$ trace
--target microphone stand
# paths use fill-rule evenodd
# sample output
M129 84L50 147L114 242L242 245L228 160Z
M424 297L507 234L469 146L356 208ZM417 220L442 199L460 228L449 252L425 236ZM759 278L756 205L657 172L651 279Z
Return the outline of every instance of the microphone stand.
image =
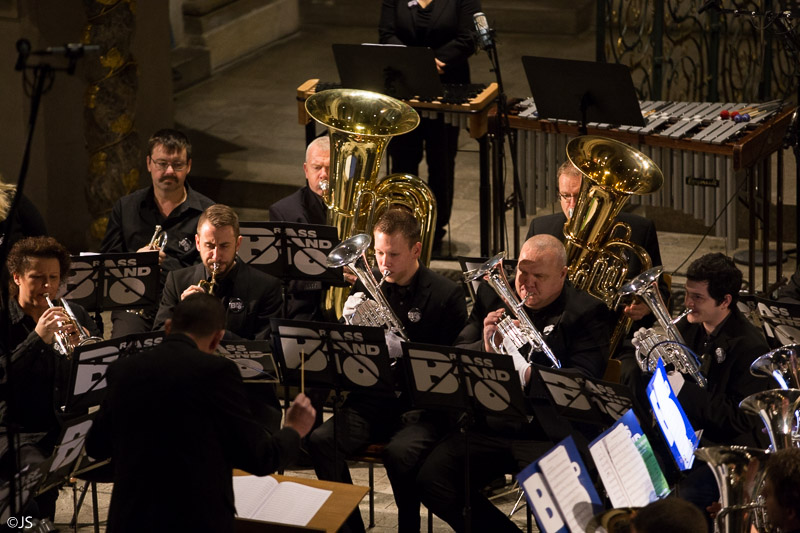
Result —
M492 254L499 251L498 244L506 240L505 231L505 212L512 207L514 211L513 222L514 227L513 232L515 257L519 255L519 238L520 234L518 220L527 216L519 178L517 156L517 134L511 130L508 119L508 111L507 98L504 90L498 54L496 48L493 29L488 31L485 41L479 37L479 46L487 52L492 67L491 71L495 73L498 87L497 108L498 130L495 134L494 148L495 158L493 174L499 178L500 190L495 191L493 197L493 215L497 224L494 233ZM505 143L507 137L508 141L512 164L513 182L513 192L507 199L503 197L505 191L503 175L505 159Z
M74 53L68 53L69 63L67 67L55 67L43 61L31 66L27 62L30 55L45 55L51 52L43 53L39 51L31 52L31 43L26 39L19 39L16 44L18 55L14 70L23 72L23 78L26 83L25 72L29 69L33 74L33 78L29 83L31 103L27 128L27 135L15 193L5 220L5 234L0 245L0 264L5 264L9 252L11 235L25 185L30 159L35 127L42 96L52 88L56 71L65 71L70 75L74 74L77 60L83 54L83 49L76 49ZM7 359L5 367L6 383L6 409L8 449L9 460L6 467L9 481L9 516L17 516L22 509L18 509L17 486L15 476L20 470L19 459L16 440L17 430L14 414L15 409L12 391L12 382L13 364L11 360L14 347L8 344L11 332L10 313L10 296L7 284L2 283L0 289L0 302L4 308L4 336L7 344L4 349Z

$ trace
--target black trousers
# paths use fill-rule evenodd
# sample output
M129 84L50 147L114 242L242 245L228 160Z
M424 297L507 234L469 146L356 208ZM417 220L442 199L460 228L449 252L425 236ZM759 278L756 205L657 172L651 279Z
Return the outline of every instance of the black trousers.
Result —
M424 149L428 172L428 184L432 191L437 204L436 237L440 239L444 234L451 215L453 198L455 170L455 159L458 147L459 127L446 124L441 113L434 118L422 118L418 127L409 133L393 138L389 144L388 151L391 158L391 173L408 173L418 176Z

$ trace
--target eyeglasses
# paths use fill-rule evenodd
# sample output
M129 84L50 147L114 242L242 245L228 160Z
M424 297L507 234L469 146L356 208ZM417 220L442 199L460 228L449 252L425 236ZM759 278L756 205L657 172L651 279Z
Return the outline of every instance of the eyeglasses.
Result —
M573 195L567 194L557 193L557 197L562 201L577 200L579 196L579 194L571 194Z
M179 172L183 170L187 167L187 163L183 161L152 160L151 160L159 170L165 171L168 167L172 167L173 171Z

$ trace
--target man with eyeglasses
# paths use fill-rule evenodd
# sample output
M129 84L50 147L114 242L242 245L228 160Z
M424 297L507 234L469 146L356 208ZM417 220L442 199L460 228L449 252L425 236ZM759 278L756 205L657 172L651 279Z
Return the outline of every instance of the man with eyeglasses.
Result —
M158 250L161 269L161 287L168 272L192 265L200 261L194 240L198 218L206 208L214 204L211 199L193 190L185 180L191 169L191 142L185 134L173 129L162 129L153 134L148 143L147 167L153 184L118 199L109 216L108 224L101 248L101 253L140 252ZM119 337L133 333L151 331L155 314L154 310L134 312L112 311L112 337ZM166 243L160 248L151 245L155 228L158 224L167 234Z

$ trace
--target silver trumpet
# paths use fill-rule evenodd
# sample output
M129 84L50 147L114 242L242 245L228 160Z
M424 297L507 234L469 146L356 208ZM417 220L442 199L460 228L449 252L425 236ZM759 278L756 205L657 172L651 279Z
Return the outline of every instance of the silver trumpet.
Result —
M800 389L800 345L794 344L787 344L769 352L757 358L751 365L750 370L753 375L758 376L767 376L775 379L781 389Z
M546 342L527 314L524 309L524 301L520 301L508 281L504 271L502 262L505 257L505 252L501 252L486 262L480 267L464 273L465 281L469 282L481 279L485 279L515 316L506 316L497 325L497 331L503 335L504 342L497 344L493 335L488 341L496 353L508 354L505 344L507 340L517 349L527 344L531 345L532 350L543 352L550 360L554 368L561 368L561 363ZM513 323L514 318L519 321L519 326Z
M153 250L161 250L166 244L168 236L166 231L163 229L161 225L155 225L154 233L149 244L149 248Z
M759 416L766 427L770 439L772 450L776 451L792 447L800 447L800 437L797 426L800 408L800 389L775 389L751 394L739 403L740 408L748 412Z
M676 326L678 322L693 310L687 307L677 318L672 319L658 289L658 279L664 269L660 265L642 273L622 286L618 293L618 298L629 295L639 296L648 306L663 330L663 334L651 328L634 334L633 343L636 347L636 359L641 369L646 372L653 372L660 357L666 365L672 363L677 371L691 375L700 387L706 387L707 381L700 371L700 364L696 356L687 346Z
M343 241L330 252L327 257L327 266L333 268L349 266L373 298L372 300L366 299L359 304L355 316L344 317L348 324L356 323L362 325L387 328L408 343L409 339L401 322L393 312L380 287L385 279L389 275L389 271L383 272L383 277L380 283L377 282L367 262L366 252L371 243L371 237L366 234L358 234Z
M764 522L764 509L759 497L764 477L766 462L769 455L769 451L741 446L715 446L696 449L694 453L700 459L706 462L712 471L719 489L722 508L716 516L716 530L720 533L749 533L751 524L762 530Z
M74 341L69 333L65 331L55 331L55 348L57 352L69 359L76 348L82 346L99 342L103 340L102 338L88 335L75 316L66 299L60 299L61 305L67 315L67 319L63 322L59 321L57 325L61 328L67 328L71 325L75 329L78 336L77 341ZM50 298L49 294L45 294L45 298L50 308L57 307Z

